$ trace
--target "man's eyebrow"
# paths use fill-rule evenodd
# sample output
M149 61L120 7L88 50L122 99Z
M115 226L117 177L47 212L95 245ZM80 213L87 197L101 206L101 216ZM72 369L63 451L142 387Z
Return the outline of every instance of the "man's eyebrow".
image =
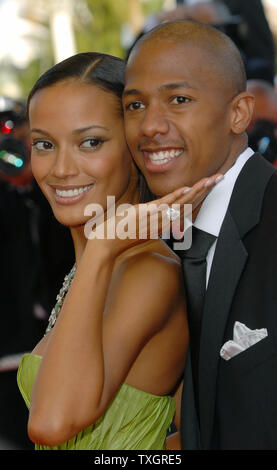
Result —
M181 81L183 82L177 82L165 84L163 85L158 88L158 92L162 92L163 91L176 89L181 88L187 88L191 89L196 90L196 87L185 81ZM123 91L123 96L137 95L141 94L141 91L137 89L127 89Z
M183 82L178 82L165 84L158 88L158 91L173 90L173 89L184 88L189 88L195 90L196 90L196 87L195 87L189 83L185 81L181 81Z
M127 89L123 91L123 96L136 95L140 94L141 92L139 90L135 89Z
M72 134L79 134L85 132L89 130L96 129L100 129L104 130L109 131L109 129L103 126L97 125L91 125L93 126L89 126L80 128L73 130ZM39 133L46 136L50 136L50 135L47 131L37 128L33 128L32 127L31 132L34 132Z

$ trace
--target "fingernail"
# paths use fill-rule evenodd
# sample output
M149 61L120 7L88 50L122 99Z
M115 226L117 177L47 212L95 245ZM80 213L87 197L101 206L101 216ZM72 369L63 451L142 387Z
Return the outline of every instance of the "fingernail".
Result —
M219 175L215 180L216 183L220 182L224 177L224 175Z
M185 194L189 192L190 190L191 192L191 188L189 187L187 189L186 187L183 191L183 194Z
M204 187L208 187L212 185L214 182L214 180L212 179L210 179L206 181L204 185Z

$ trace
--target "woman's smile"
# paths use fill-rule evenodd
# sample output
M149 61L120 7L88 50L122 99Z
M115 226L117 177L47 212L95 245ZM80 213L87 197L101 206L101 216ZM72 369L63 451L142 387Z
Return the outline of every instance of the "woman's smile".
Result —
M59 204L64 205L70 205L75 204L85 198L87 194L94 186L94 183L89 185L77 186L51 186L54 196L55 201Z

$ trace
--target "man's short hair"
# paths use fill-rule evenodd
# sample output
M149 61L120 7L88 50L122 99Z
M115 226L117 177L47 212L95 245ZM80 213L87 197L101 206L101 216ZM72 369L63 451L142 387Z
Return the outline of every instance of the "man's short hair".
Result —
M244 64L240 53L237 47L231 39L226 35L212 26L198 22L189 20L181 20L177 21L170 21L159 25L154 28L141 37L134 46L129 57L128 64L138 50L146 43L153 41L172 43L176 45L181 44L196 47L203 50L206 55L205 59L210 66L218 73L218 79L226 84L228 83L233 91L234 96L246 90L247 79Z

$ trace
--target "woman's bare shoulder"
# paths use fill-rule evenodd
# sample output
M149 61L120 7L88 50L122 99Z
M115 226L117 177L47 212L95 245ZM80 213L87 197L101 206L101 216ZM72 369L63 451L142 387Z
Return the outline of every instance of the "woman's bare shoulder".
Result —
M159 239L150 240L134 247L133 247L122 254L118 259L117 265L124 264L130 265L137 261L144 262L154 262L158 266L159 264L172 265L176 265L177 269L180 264L180 259L170 248L163 240Z
M156 241L146 242L140 245L139 250L137 247L121 258L116 267L112 279L112 285L116 287L116 291L126 295L127 291L131 296L131 292L135 291L142 294L145 299L147 295L152 298L154 293L155 303L159 303L159 297L165 303L180 295L183 288L181 265L178 257L161 241L155 240Z

